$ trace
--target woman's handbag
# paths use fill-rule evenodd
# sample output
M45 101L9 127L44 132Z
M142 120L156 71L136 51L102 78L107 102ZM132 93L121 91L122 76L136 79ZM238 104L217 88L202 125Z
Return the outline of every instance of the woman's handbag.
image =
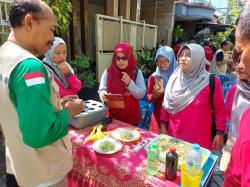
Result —
M216 129L215 116L214 112L213 99L214 92L215 86L215 74L210 74L209 79L210 95L210 100L212 112L212 121L211 134L212 140L213 140L216 134Z

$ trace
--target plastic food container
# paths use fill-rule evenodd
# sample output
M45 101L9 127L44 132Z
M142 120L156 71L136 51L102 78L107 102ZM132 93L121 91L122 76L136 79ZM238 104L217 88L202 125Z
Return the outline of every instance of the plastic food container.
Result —
M159 159L162 163L165 163L166 154L171 146L176 148L176 153L177 153L179 157L178 164L178 168L180 171L181 167L180 169L181 164L186 162L186 156L188 152L192 147L192 144L189 143L173 137L163 134L161 134L154 139L148 144L145 147L146 151L150 147L153 142L158 144L160 152ZM201 147L202 159L201 168L203 167L209 157L211 153L208 149ZM165 148L163 149L161 144L159 144L163 141L165 141Z
M106 113L106 109L104 105L100 102L92 100L88 100L84 102L85 104L85 106L84 111L83 111L78 115L70 118L69 120L69 124L74 127L80 129L88 126L99 122L105 119Z

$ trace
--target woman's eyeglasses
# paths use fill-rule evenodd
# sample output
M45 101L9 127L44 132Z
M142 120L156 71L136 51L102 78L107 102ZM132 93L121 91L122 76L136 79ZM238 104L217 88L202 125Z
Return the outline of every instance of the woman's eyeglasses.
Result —
M124 61L128 60L128 57L124 56L120 57L121 56L116 56L115 59L116 61L120 61L120 60Z

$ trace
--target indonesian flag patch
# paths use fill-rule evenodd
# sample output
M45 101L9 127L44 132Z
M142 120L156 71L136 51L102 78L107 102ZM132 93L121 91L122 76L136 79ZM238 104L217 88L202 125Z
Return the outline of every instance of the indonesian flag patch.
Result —
M25 73L24 77L26 84L28 87L31 86L41 84L45 84L45 78L43 73L41 72L31 72L26 74Z

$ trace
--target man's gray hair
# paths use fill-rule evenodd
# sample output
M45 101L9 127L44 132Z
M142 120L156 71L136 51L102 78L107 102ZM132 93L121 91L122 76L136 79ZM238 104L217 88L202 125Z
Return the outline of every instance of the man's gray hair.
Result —
M243 8L243 9L239 16L238 21L238 27L240 35L240 36L242 39L246 39L250 41L250 18L249 20L250 16L250 3L248 2Z

